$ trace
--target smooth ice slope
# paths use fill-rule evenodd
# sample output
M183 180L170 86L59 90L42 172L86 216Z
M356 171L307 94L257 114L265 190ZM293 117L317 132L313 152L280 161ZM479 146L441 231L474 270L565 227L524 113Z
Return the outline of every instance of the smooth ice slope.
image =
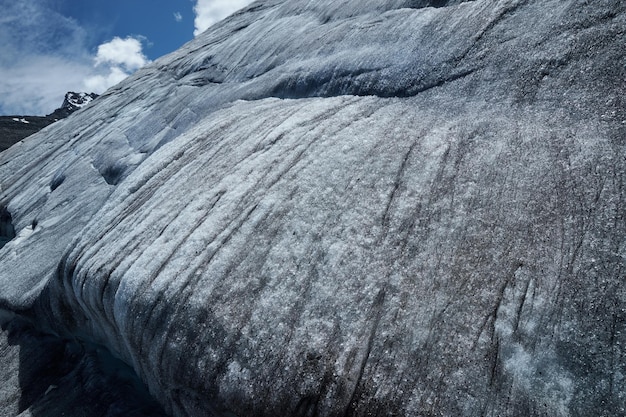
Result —
M24 396L34 373L27 358L36 343L101 346L130 365L169 415L309 416L364 415L449 416L612 416L626 413L624 193L625 167L626 4L619 0L343 1L260 1L214 27L178 51L141 70L79 112L0 154L0 205L4 245L0 250L0 305L7 313L0 352L5 369L0 400L5 414L48 415L72 410L71 402L49 403L45 394ZM101 415L126 415L135 405L125 401L102 411ZM89 368L98 379L107 380L108 366ZM69 375L63 390L81 382ZM89 362L88 350L75 360Z

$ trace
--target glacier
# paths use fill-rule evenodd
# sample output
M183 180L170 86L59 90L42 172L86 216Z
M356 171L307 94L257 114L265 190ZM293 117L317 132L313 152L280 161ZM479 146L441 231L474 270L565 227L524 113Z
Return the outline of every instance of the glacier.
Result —
M331 1L259 0L205 32L179 50L148 65L77 112L0 153L0 415L345 416L610 416L626 414L626 231L624 182L626 178L626 4L620 0Z

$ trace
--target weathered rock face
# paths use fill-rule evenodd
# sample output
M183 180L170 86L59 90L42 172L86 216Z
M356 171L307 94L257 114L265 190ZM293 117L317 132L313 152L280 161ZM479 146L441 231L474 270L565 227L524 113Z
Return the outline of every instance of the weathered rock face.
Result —
M7 229L16 231L0 252L1 306L19 317L5 320L107 349L131 366L168 414L179 416L235 415L582 416L626 413L626 323L624 182L625 168L626 3L619 1L540 1L482 0L463 2L347 1L260 1L213 28L177 52L152 64L99 98L95 104L0 155L1 204ZM19 408L37 416L43 396L22 402ZM11 410L21 390L0 399ZM15 373L0 374L14 387ZM14 352L1 360L15 365Z

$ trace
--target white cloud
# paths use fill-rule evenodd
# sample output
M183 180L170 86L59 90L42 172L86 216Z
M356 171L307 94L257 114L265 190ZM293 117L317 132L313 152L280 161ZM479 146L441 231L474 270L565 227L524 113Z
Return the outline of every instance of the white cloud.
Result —
M182 14L180 12L176 12L175 11L174 16L175 21L179 23L182 22L183 18Z
M134 71L148 63L148 60L142 51L142 44L140 39L128 36L125 40L115 36L114 40L101 44L98 48L95 60L96 66L104 64L122 67L128 71Z
M0 114L23 115L43 115L48 114L61 105L66 92L80 90L84 79L93 72L93 67L88 60L72 62L58 56L43 55L26 57L10 67L0 66Z
M93 75L85 78L84 83L84 90L87 92L93 92L100 94L108 89L122 81L130 75L118 67L111 67L108 72L109 73L103 74Z
M251 3L254 0L198 0L194 8L195 17L194 24L195 25L194 36L196 36L203 32L210 26Z
M3 2L0 29L0 114L44 115L51 112L61 105L66 92L80 89L84 78L93 73L93 66L87 45L87 32L74 21L54 11L53 0L22 0L18 2Z
M19 115L42 115L50 113L62 104L65 93L69 91L103 92L149 61L142 52L142 38L114 39L99 46L94 54L89 44L89 33L75 21L54 11L57 0L21 0L17 2L3 2L0 20L0 114Z
M95 64L95 70L99 72L84 79L84 89L88 92L94 92L100 94L110 87L120 82L133 72L150 62L142 52L142 43L140 38L128 37L124 39L116 37L112 40L102 44L98 47L97 54L94 60Z

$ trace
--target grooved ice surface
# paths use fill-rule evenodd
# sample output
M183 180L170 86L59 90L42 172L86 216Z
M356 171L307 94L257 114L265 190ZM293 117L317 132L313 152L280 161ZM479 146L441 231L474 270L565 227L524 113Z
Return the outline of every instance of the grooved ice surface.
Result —
M14 231L0 250L0 305L47 332L103 346L130 365L170 415L200 416L230 412L240 416L431 415L458 416L616 416L626 413L624 193L626 118L624 105L626 6L622 1L538 1L480 0L464 2L293 1L259 1L105 93L92 105L0 154L0 206ZM15 408L15 375L7 373L7 395L0 400L7 411ZM3 360L15 363L15 349L3 348Z

